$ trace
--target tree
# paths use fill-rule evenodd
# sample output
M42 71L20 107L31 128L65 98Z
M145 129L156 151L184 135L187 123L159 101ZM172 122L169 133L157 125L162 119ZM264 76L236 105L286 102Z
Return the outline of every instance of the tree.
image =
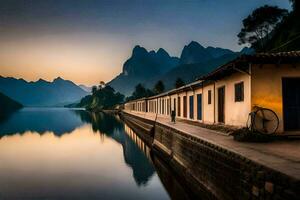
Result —
M95 111L103 109L110 109L114 108L115 105L118 104L122 103L124 99L124 95L120 94L119 92L115 92L115 91L111 86L107 85L102 87L102 86L97 89L97 87L96 86L94 90L93 88L93 95L89 95L81 99L81 100L79 104L80 107L84 107L90 110L95 110Z
M159 94L163 92L165 89L165 87L162 81L160 80L155 84L154 88L154 92L155 94Z
M132 95L134 98L135 99L141 98L146 96L146 91L145 87L141 84L137 84L139 85L136 85L135 90Z
M300 8L300 4L299 0L288 0L292 3L293 11L298 13L299 15Z
M276 26L283 18L285 16L288 14L288 10L279 8L276 6L271 6L265 5L254 10L248 17L243 20L243 26L239 34L238 35L239 40L239 44L250 44L252 48L253 48L257 51L261 51L264 50L264 44L269 40L269 36L271 32Z
M150 89L146 89L142 84L139 84L135 86L135 89L131 96L126 98L126 101L137 99L145 97L148 97L153 95L153 93Z
M97 87L95 86L93 86L92 89L92 94L95 95L97 91Z
M99 85L99 89L103 89L105 86L105 82L104 81L100 81Z
M181 78L177 78L175 82L175 88L177 88L181 87L185 85L185 83Z

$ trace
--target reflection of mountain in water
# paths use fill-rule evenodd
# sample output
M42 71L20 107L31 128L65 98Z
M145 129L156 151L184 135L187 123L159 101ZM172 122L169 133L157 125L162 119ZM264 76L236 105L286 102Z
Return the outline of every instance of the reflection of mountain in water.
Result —
M123 149L123 156L126 164L132 168L133 172L133 176L137 184L140 185L146 184L155 171L153 166L144 154L133 141L128 136L124 131L124 126L122 122L115 117L116 116L101 113L97 114L90 113L83 110L73 110L58 108L26 108L12 114L0 122L0 138L6 135L21 134L27 131L38 132L36 133L42 134L46 132L53 132L56 136L60 136L66 133L70 133L80 126L86 123L91 124L93 131L107 136L113 139L122 145Z
M38 132L40 135L48 131L53 132L54 134L59 136L65 133L70 133L78 127L84 124L84 122L78 116L74 114L72 110L59 108L58 109L52 108L26 108L12 114L0 123L0 137L6 135L10 135L18 133L23 133L27 131Z
M124 126L122 122L118 120L115 116L107 114L102 113L96 114L86 112L74 111L80 116L83 121L91 123L94 131L98 131L103 134L114 139L116 141L122 145L123 149L124 158L127 165L129 165L132 169L134 178L137 184L140 185L146 184L152 175L154 174L155 170L153 166L144 154L132 140L128 137L124 131Z

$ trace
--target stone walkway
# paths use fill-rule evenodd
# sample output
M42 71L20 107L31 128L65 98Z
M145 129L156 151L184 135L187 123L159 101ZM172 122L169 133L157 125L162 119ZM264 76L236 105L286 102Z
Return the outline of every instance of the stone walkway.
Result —
M175 123L170 122L170 118L165 116L158 116L156 121L162 124L176 129L184 133L189 134L216 145L229 150L235 153L245 157L253 161L278 171L294 178L300 181L300 140L293 140L275 141L267 143L252 143L240 142L234 141L232 136L228 136L214 130L207 129L197 126L189 124L179 121ZM151 120L155 120L155 114L147 113L127 112L127 113Z

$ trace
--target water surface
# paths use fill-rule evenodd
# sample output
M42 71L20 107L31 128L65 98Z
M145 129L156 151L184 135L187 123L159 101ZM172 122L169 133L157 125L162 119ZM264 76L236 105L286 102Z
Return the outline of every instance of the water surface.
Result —
M164 187L151 160L150 150L121 120L114 116L103 114L95 115L82 110L73 110L58 108L25 108L10 115L0 121L0 199L169 199L170 196Z

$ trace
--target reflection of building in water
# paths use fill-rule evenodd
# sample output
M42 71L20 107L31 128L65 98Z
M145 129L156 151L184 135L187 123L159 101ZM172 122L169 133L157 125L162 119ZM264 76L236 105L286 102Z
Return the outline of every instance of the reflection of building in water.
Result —
M127 124L124 124L125 133L127 134L138 147L145 155L148 159L151 163L152 161L150 155L150 149L142 140Z
M196 197L194 193L186 188L182 186L181 180L178 180L178 177L175 177L171 170L169 166L168 167L164 161L163 161L158 157L154 155L151 158L150 154L150 150L151 150L141 138L140 138L125 122L124 127L125 132L129 137L138 147L146 156L151 163L155 166L156 171L162 183L172 199L187 199L185 200L193 199L197 199L193 197Z
M122 145L124 158L125 163L132 169L135 182L139 185L145 185L149 181L150 177L154 174L155 170L151 162L150 155L150 151L149 147L146 151L146 145L142 144L142 140L139 138L134 139L134 137L131 137L124 128L122 121L111 114L100 113L80 112L76 112L76 114L80 115L81 119L87 123L91 123L93 131L105 136L113 139L117 142Z

